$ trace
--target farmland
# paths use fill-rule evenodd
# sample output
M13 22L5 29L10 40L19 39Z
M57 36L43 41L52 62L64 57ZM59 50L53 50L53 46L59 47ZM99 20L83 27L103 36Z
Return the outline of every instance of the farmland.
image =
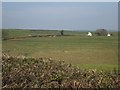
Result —
M87 37L86 34L88 32L69 31L64 31L64 34L69 36L57 36L55 35L60 35L60 31L56 30L49 31L49 30L26 30L4 30L4 31L6 34L7 35L4 37L13 38L15 39L3 40L2 45L3 49L3 53L5 53L9 55L16 56L22 55L37 58L43 57L52 58L55 60L62 60L66 62L64 63L70 63L74 65L72 66L78 66L82 68L88 68L86 69L95 68L99 70L110 70L114 68L117 68L118 62L118 40L117 33L115 32L113 32L113 36L109 37L103 36L96 36L93 31L93 37ZM29 35L37 36L40 35L42 36L47 35L54 35L54 37L52 36L44 37L28 37L28 34ZM27 37L29 38L17 38L19 37Z
M64 35L60 35L60 31L56 30L3 30L2 47L2 61L3 59L2 66L2 87L5 88L107 88L116 88L120 87L119 75L117 70L118 68L118 39L117 32L112 32L113 36L109 37L105 36L96 36L94 31L92 37L90 37L86 36L86 32L72 31L64 31Z

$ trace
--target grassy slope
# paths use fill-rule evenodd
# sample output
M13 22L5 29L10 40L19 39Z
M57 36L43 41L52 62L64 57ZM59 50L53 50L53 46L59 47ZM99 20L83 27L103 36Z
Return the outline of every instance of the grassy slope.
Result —
M20 39L3 41L3 52L13 55L23 55L35 57L51 57L57 60L64 60L65 62L74 64L76 67L76 65L84 68L92 68L103 69L107 70L111 69L117 65L118 57L118 50L117 45L118 45L116 33L112 34L115 36L110 37L100 36L102 37L95 36L91 37L87 37L85 36L85 32L64 32L67 34L73 34L77 36L71 36L53 37L43 37ZM20 36L24 35L23 36L31 34L37 35L42 34L59 34L59 32L57 31L45 31L47 32L39 31L21 31L15 30L13 31L9 31L10 34L9 35L10 37L15 36L13 37Z

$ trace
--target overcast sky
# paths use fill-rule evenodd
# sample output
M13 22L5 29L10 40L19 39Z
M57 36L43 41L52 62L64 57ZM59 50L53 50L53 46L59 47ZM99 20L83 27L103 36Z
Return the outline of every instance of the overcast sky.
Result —
M35 29L60 29L81 30L95 30L101 28L103 28L111 30L118 30L118 3L116 2L83 2L74 2L76 3L70 2L47 2L24 2L16 2L18 3L12 2L3 2L2 5L2 28L16 28Z

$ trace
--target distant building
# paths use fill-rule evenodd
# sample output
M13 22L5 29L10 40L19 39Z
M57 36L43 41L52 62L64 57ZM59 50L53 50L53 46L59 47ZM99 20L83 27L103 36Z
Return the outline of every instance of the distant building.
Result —
M90 32L88 32L87 36L92 36L92 33Z
M108 32L107 36L111 36L110 32L109 34Z

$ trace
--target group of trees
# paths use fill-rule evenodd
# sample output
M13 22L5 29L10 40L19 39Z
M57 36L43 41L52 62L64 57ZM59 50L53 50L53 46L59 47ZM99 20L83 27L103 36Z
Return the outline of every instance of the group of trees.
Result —
M97 29L95 33L96 34L99 36L106 36L108 33L109 32L105 29Z

